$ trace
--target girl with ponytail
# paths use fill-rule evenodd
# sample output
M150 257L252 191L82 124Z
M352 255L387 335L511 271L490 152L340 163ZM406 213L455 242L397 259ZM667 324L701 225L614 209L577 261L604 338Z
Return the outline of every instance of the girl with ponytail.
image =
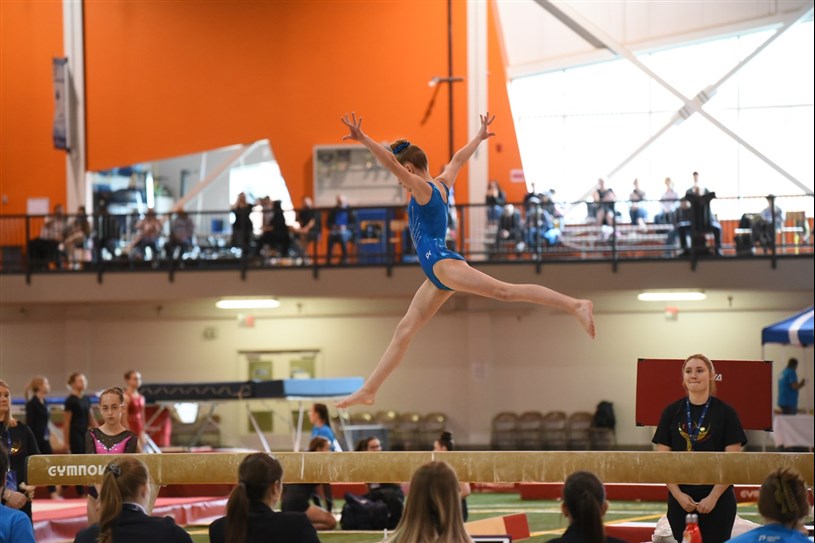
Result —
M193 543L190 535L176 524L171 517L152 517L147 514L151 494L149 474L146 465L135 457L121 457L110 462L105 468L99 497L100 513L100 522L82 530L76 536L74 543L142 543L148 541L171 543Z
M584 471L579 471L572 474L566 479L562 492L562 503L561 508L564 515L571 522L562 537L551 540L550 543L624 543L622 540L605 535L602 519L608 507L602 482L592 473Z
M282 467L277 459L265 453L253 453L246 456L239 466L238 475L238 483L234 488L227 503L226 516L218 519L209 526L210 543L319 543L316 531L304 513L296 512L276 512L272 509L278 502L282 493Z
M451 451L455 450L455 443L451 432L447 431L443 431L437 440L435 441L433 450L437 452L444 451ZM467 482L459 482L459 493L461 498L462 514L465 523L468 519L468 508L466 499L471 493L471 485Z
M810 504L808 499L806 483L798 472L787 468L780 468L771 473L762 484L760 491L758 505L759 512L766 521L765 525L729 540L733 543L756 543L760 541L782 541L786 543L804 543L811 540L807 535L807 530L804 525L804 520L810 513Z

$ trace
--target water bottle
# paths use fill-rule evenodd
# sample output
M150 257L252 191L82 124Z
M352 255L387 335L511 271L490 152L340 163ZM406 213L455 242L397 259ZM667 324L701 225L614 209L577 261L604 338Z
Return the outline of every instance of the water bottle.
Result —
M690 513L686 515L686 520L685 529L683 535L683 543L702 543L702 539L698 524L698 515L694 513Z

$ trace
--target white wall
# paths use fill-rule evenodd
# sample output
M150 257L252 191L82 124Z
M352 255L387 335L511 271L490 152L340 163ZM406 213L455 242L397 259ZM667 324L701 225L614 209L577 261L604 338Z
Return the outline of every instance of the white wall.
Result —
M666 321L660 308L652 312L600 311L597 315L598 338L592 342L569 316L524 305L480 309L461 304L436 317L415 339L402 366L382 388L374 408L424 412L439 411L449 414L452 428L461 443L487 444L491 416L500 411L548 410L592 411L600 400L613 401L618 419L618 443L631 446L647 446L653 429L633 426L636 362L639 357L681 358L698 351L717 359L761 359L760 328L788 316L796 307L785 310L732 310L681 311L677 321ZM257 318L255 328L241 328L234 318L168 316L162 312L150 317L129 310L127 304L105 314L50 319L46 316L5 316L0 324L0 376L11 384L14 395L20 395L30 376L46 374L57 394L70 371L85 371L93 391L121 384L124 370L140 369L146 382L184 382L246 379L247 374L237 353L241 350L277 350L320 349L322 377L367 375L384 349L400 316L399 304L382 302L383 311L354 316ZM224 420L223 431L225 444L257 446L254 436L247 434L242 405L224 404L218 411ZM775 376L791 354L800 356L799 375L811 378L812 352L772 346L766 356L775 359ZM801 390L801 407L813 406L813 388L808 386ZM289 434L281 433L272 441L275 447L290 447ZM210 326L216 329L216 339L205 339L203 331Z

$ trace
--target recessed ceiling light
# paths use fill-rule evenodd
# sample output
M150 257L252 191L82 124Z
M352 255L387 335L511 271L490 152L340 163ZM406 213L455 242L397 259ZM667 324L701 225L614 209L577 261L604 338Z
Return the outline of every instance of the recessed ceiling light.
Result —
M643 292L638 295L638 300L643 301L700 301L706 299L706 294L701 291L657 291L655 292Z
M247 298L243 299L223 299L216 302L216 307L220 309L273 309L279 307L280 303L278 300L270 298Z

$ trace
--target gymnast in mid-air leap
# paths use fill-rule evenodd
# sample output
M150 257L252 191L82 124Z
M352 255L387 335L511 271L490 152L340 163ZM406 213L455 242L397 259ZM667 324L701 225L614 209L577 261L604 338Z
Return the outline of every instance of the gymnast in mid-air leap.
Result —
M440 175L434 179L429 173L428 158L422 149L406 140L397 140L387 147L374 141L361 129L362 119L353 113L340 119L350 131L342 140L355 140L366 146L380 163L393 173L401 185L412 194L408 205L409 228L422 268L427 277L416 293L405 315L398 324L388 347L374 370L359 390L335 404L341 409L356 404L372 405L379 387L401 362L412 338L436 313L456 290L504 301L529 302L556 308L574 315L592 339L595 335L592 301L573 298L536 284L517 285L500 281L468 265L462 256L447 249L445 242L447 226L447 199L458 174L481 142L494 135L488 128L495 117L481 116L481 127L473 139L456 153Z

